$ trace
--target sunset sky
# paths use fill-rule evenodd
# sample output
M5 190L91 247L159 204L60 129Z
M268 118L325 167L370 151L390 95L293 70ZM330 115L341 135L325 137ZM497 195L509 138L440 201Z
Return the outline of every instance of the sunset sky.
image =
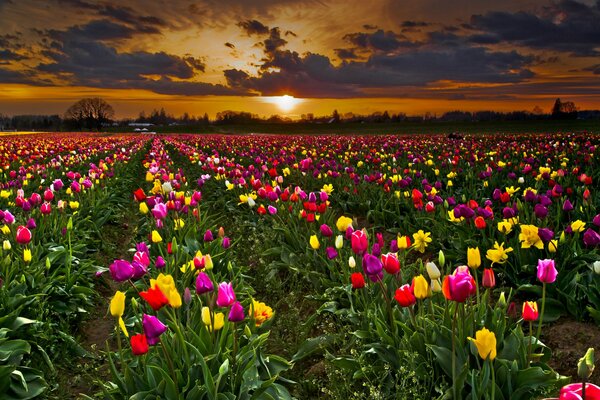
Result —
M330 114L334 109L362 114L386 110L411 115L452 110L532 110L536 105L548 112L556 97L575 102L580 109L600 108L600 1L383 0L363 1L291 0L125 1L57 0L0 0L0 114L63 113L70 104L83 97L102 97L114 106L117 117L129 117L161 107L178 116L184 112L197 115L227 110L247 111L265 116L277 113L297 117L302 113ZM284 107L270 96L292 95L299 100Z

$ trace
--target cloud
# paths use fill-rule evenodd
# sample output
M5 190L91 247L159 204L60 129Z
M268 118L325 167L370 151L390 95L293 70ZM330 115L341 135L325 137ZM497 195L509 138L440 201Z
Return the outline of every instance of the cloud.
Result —
M362 32L346 34L343 38L355 46L361 48L386 52L393 51L403 47L407 48L416 46L414 45L416 44L408 40L402 35L397 34L391 31L385 31L380 29L372 33L366 33Z
M600 44L600 1L590 5L570 0L565 0L544 8L537 14L522 11L513 13L505 12L490 12L480 15L471 16L471 25L481 31L484 36L476 35L472 38L474 42L481 43L483 38L487 43L500 42L507 42L531 48L551 50L570 53L579 56L596 56L600 55L598 48Z
M260 22L256 20L247 20L238 23L238 26L243 29L248 36L253 35L264 35L269 33L269 28Z
M7 49L4 50L0 50L0 64L4 64L9 62L12 61L19 61L28 58Z
M583 71L589 71L596 75L600 75L600 64L597 64L590 66L583 69Z
M355 60L360 58L356 53L356 49L352 48L338 48L334 50L337 56L338 57L343 60Z

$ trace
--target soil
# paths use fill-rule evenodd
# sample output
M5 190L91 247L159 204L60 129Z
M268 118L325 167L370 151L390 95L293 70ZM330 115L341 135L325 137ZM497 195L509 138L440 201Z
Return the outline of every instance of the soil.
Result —
M586 353L587 349L591 347L600 352L600 327L591 323L585 323L576 321L571 318L565 317L550 325L543 327L542 341L552 349L552 357L549 365L562 375L568 376L572 377L572 382L580 381L577 377L577 364L579 359ZM590 378L590 382L595 384L600 385L600 372L596 371Z

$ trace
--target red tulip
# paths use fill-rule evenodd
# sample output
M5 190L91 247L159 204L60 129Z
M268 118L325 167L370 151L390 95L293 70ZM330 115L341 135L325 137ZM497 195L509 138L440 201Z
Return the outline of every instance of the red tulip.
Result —
M17 228L16 239L17 243L22 244L24 245L29 243L30 242L32 238L32 234L30 230L26 227L21 225Z
M408 307L415 304L416 300L411 285L405 284L396 290L395 294L395 298L399 305L403 307Z
M351 245L352 249L355 254L363 254L366 250L368 246L368 240L366 234L361 230L357 230L352 233L351 240Z
M492 268L485 268L484 271L482 281L482 286L486 288L491 288L495 287L495 276Z
M485 219L481 216L479 216L475 218L475 224L476 228L481 229L487 228L486 227L487 225Z
M150 288L146 291L140 292L140 296L145 299L152 308L156 311L170 303L166 297L157 285L155 288Z
M130 340L131 345L133 354L136 355L142 355L148 352L149 348L146 336L145 334L138 334L133 336L132 336Z
M365 284L364 276L360 273L356 272L351 274L351 278L352 288L355 289L359 289L364 288Z
M535 321L537 320L539 315L537 303L533 301L527 301L523 303L522 314L523 320L528 321Z
M392 275L398 273L400 269L400 265L399 261L397 257L394 253L388 253L381 256L381 260L383 264L383 268L385 269L387 273L392 274Z
M136 201L140 202L145 200L146 198L146 196L143 189L142 188L138 188L138 189L134 191L134 196L136 200Z

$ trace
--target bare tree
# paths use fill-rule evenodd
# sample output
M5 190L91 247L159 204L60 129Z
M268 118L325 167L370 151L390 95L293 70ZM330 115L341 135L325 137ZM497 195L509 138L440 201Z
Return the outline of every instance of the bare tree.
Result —
M72 105L65 113L65 119L70 120L81 129L94 129L99 130L102 126L102 124L111 120L114 116L114 108L104 100L100 98L84 98Z

